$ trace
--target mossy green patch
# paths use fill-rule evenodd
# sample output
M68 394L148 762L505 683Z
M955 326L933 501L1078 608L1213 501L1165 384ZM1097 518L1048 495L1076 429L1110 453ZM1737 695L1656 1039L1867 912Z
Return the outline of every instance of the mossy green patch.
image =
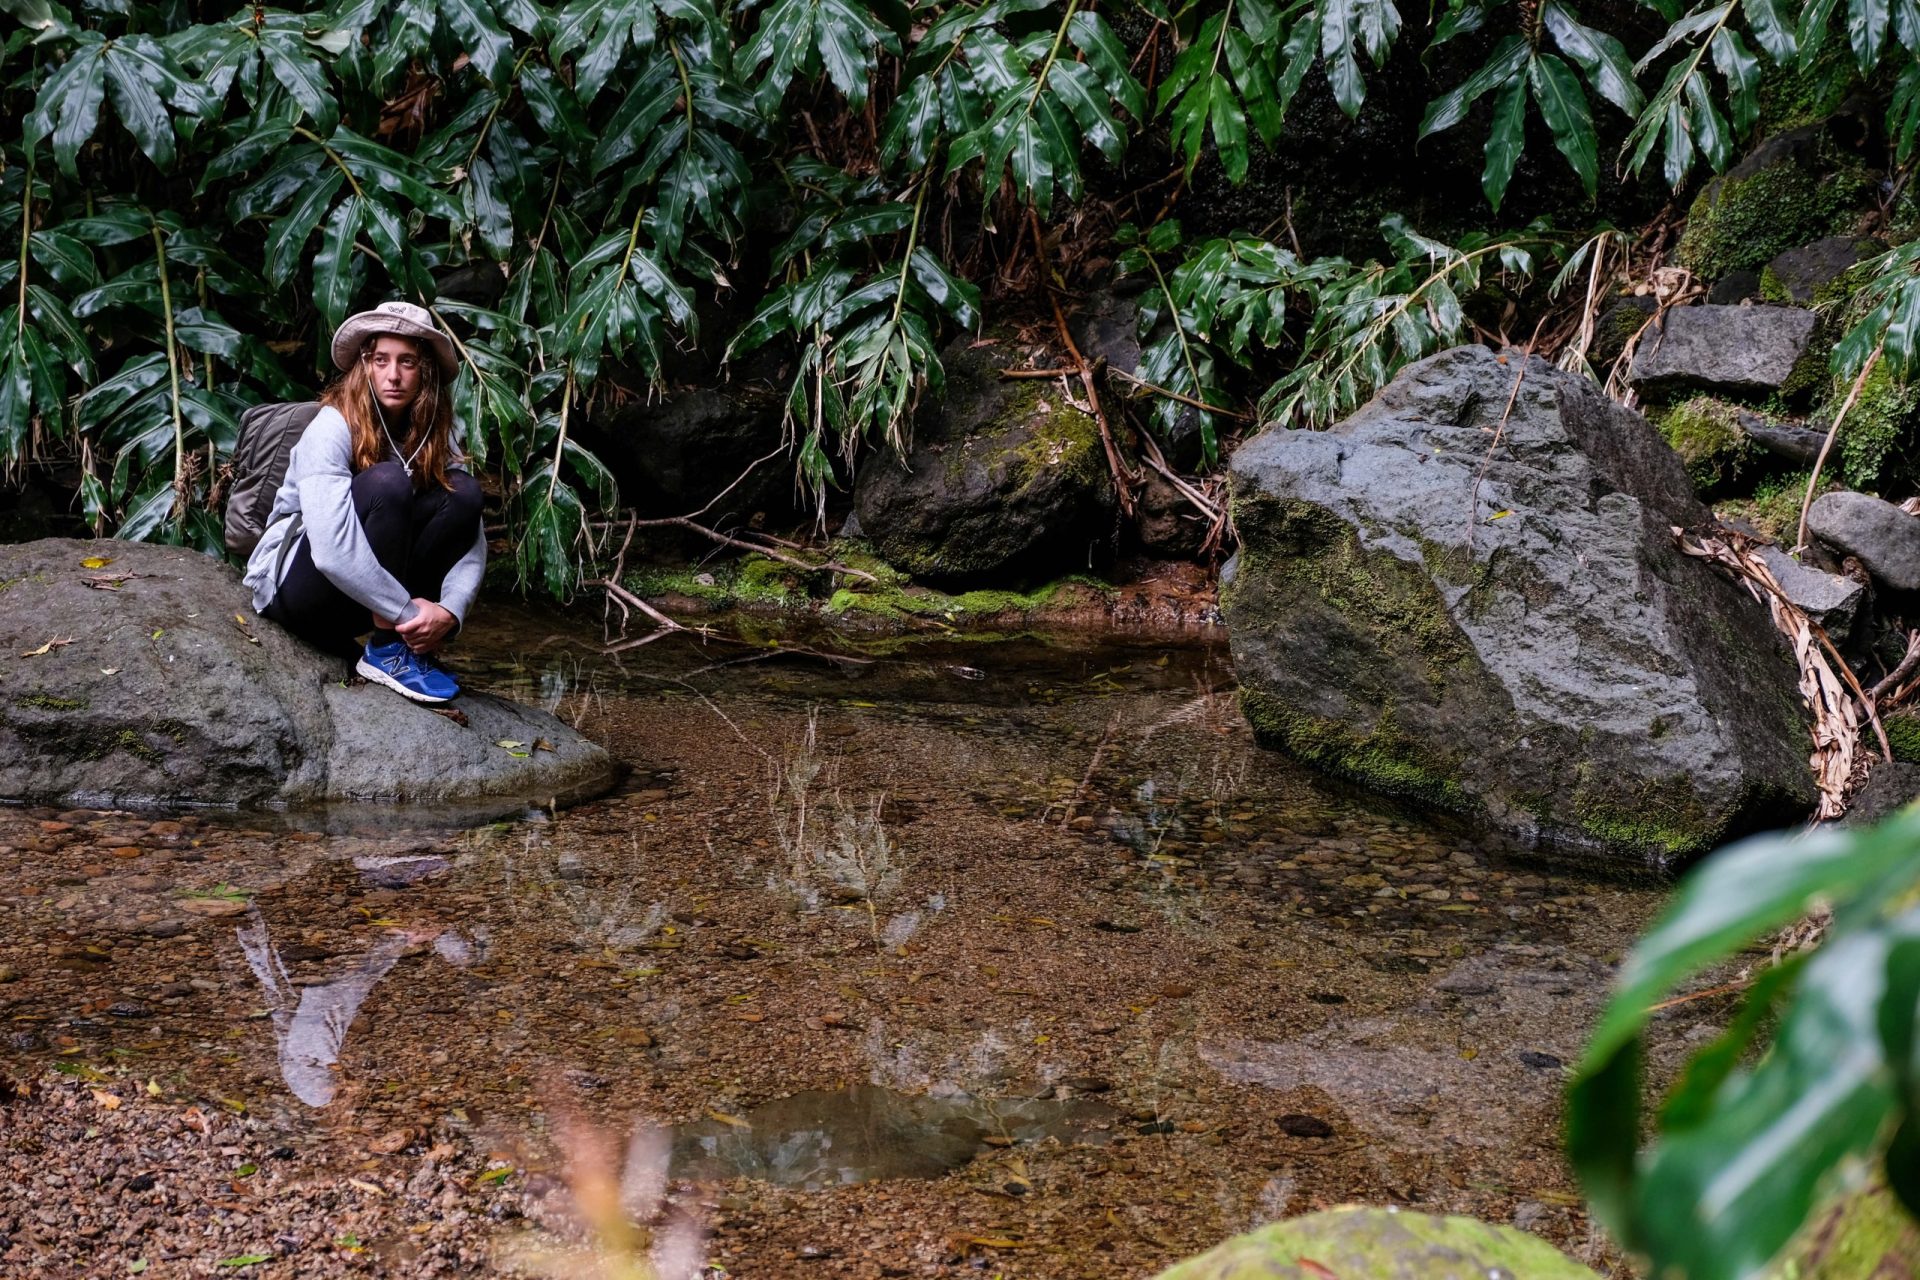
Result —
M1722 520L1743 520L1770 539L1789 546L1796 541L1799 515L1809 477L1809 472L1803 471L1786 475L1766 477L1759 481L1750 497L1715 501L1714 509ZM1824 475L1818 493L1830 492L1842 486L1829 474Z
M1273 1223L1232 1239L1163 1273L1158 1280L1307 1280L1330 1276L1370 1280L1461 1280L1508 1276L1534 1280L1599 1280L1597 1275L1544 1242L1511 1227L1491 1225L1468 1218L1349 1206Z
M804 582L809 572L767 557L749 556L738 561L717 563L709 566L651 566L629 571L623 585L642 598L680 597L716 609L746 606L761 609L805 608L809 601Z
M1454 776L1452 765L1427 753L1398 730L1390 709L1381 713L1371 729L1362 733L1345 724L1295 710L1271 695L1252 688L1241 689L1241 706L1259 741L1326 772L1353 780L1371 789L1461 815L1478 812L1480 805Z
M1920 1226L1905 1214L1890 1191L1877 1187L1851 1195L1815 1217L1765 1274L1765 1280L1867 1280L1909 1273L1912 1261L1920 1256Z
M1912 712L1897 712L1883 718L1882 722L1894 760L1906 763L1920 764L1920 715Z
M14 701L18 705L47 711L68 712L86 710L90 705L90 701L83 697L65 697L41 693L17 696Z
M1687 473L1697 492L1706 495L1731 488L1744 472L1752 471L1762 452L1738 425L1738 407L1710 396L1696 396L1657 414L1655 425L1686 466Z
M1784 66L1763 59L1758 91L1760 132L1767 136L1789 128L1819 123L1829 118L1860 84L1860 76L1847 38L1831 31L1810 65L1802 66L1797 59L1789 59Z
M1241 531L1243 577L1259 576L1279 587L1281 596L1308 590L1385 650L1396 653L1410 646L1438 669L1470 657L1472 651L1448 613L1424 566L1410 565L1387 553L1371 552L1361 546L1357 534L1338 514L1302 501L1280 501L1261 495L1234 498L1234 526ZM1429 560L1441 553L1423 548Z
M1844 477L1853 488L1871 491L1911 479L1915 471L1907 461L1915 442L1916 426L1920 426L1920 387L1898 384L1885 363L1881 362L1868 377L1841 427L1838 443ZM1828 396L1829 409L1835 413L1851 389L1851 380L1835 378Z
M1709 184L1692 205L1676 255L1680 264L1702 279L1716 280L1738 269L1758 269L1785 250L1847 229L1872 185L1858 166L1844 165L1827 175L1812 173L1794 163L1779 163L1745 177L1724 176Z
M1104 601L1115 593L1111 585L1087 575L1070 575L1030 590L986 589L949 593L913 584L910 577L875 556L865 542L846 539L828 550L831 560L866 577L828 569L808 569L752 554L737 561L700 566L649 567L629 572L624 585L645 599L675 598L696 602L707 609L799 617L821 614L827 618L894 624L904 627L923 622L940 626L966 626L991 620L1025 620L1048 610Z
M1009 590L976 590L953 594L897 583L852 583L836 591L827 601L824 611L831 616L861 615L892 620L922 619L957 624L989 619L1032 615L1048 607L1063 603L1067 592L1076 586L1093 599L1113 595L1110 585L1082 575L1074 575L1025 592Z

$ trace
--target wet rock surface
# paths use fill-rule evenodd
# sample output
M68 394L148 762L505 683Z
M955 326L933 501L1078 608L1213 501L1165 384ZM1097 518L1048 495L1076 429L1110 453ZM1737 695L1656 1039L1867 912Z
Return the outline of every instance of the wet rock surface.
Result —
M0 651L8 665L7 691L0 698L0 799L93 803L241 806L370 802L470 805L505 812L536 802L596 793L612 783L613 762L601 748L544 712L475 692L453 702L465 724L350 677L345 663L311 649L252 612L249 595L229 566L190 550L135 543L47 540L0 547Z
M1090 555L1111 536L1115 496L1095 422L1044 380L1001 380L997 369L1009 356L991 347L976 349L960 346L946 351L947 384L944 399L921 414L907 455L876 449L860 470L854 498L859 527L887 562L934 583L1041 581L1088 565Z
M1326 433L1271 431L1239 447L1230 466L1241 563L1221 602L1249 715L1262 740L1314 765L1433 807L1479 814L1506 830L1631 861L1694 857L1728 835L1790 820L1811 808L1806 729L1791 661L1759 605L1675 547L1671 530L1707 520L1676 457L1642 418L1607 401L1588 383L1537 360L1507 362L1484 348L1459 348L1412 366L1355 416Z
M1714 306L1710 304L1676 308L1641 336L1628 379L1641 394L1659 398L1672 398L1696 391L1742 395L1765 395L1783 387L1809 350L1819 320L1813 311L1779 307Z
M969 1276L983 1266L1046 1280L1147 1276L1259 1223L1332 1203L1387 1200L1527 1227L1592 1262L1606 1262L1557 1149L1562 1073L1526 1066L1521 1050L1573 1061L1604 998L1612 965L1658 905L1655 890L1526 861L1488 838L1439 829L1274 759L1252 742L1222 652L1174 647L939 647L853 663L793 652L738 665L719 636L604 657L597 630L568 642L566 620L505 610L468 657L473 676L500 695L534 702L649 766L602 800L485 826L301 828L250 817L45 807L0 810L0 1077L28 1088L1 1112L0 1162L26 1195L0 1199L0 1267L28 1275L119 1274L141 1258L157 1273L223 1273L222 1260L266 1254L248 1275L501 1274L519 1249L583 1240L572 1187L595 1133L616 1169L637 1127L770 1138L769 1104L818 1121L813 1093L913 1097L882 1157L925 1142L955 1106L1051 1123L986 1125L943 1177L882 1177L816 1190L684 1163L654 1181L706 1234L699 1254L730 1275ZM1656 1077L1715 1023L1712 1000L1665 1014L1651 1041ZM828 1107L835 1133L858 1120Z
M1836 491L1816 497L1807 515L1809 531L1820 541L1843 555L1856 556L1874 578L1898 592L1920 591L1920 519L1882 499L1853 491Z

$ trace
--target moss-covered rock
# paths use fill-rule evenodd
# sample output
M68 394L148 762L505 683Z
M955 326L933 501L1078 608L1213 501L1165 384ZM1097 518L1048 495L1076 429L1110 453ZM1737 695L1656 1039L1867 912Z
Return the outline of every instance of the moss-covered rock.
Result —
M1596 1273L1570 1259L1545 1242L1510 1227L1490 1225L1474 1219L1350 1205L1271 1224L1238 1237L1163 1272L1158 1280L1320 1280L1328 1275L1363 1280L1484 1280L1493 1275L1525 1280L1598 1280Z
M1853 488L1876 492L1909 484L1920 474L1912 456L1920 421L1920 387L1896 383L1885 362L1878 364L1866 380L1841 427L1838 444L1844 478ZM1826 415L1836 414L1851 390L1851 380L1835 378L1826 398Z
M1329 432L1271 431L1240 446L1230 463L1232 513L1240 541L1239 565L1220 595L1246 710L1259 740L1315 766L1434 808L1475 814L1500 828L1564 847L1659 864L1689 859L1731 835L1799 817L1812 798L1796 672L1761 608L1706 567L1675 552L1670 529L1706 521L1679 461L1640 417L1609 402L1588 382L1540 362L1463 347L1412 366L1361 411ZM1497 425L1504 447L1488 454Z
M1920 1275L1920 1227L1904 1212L1892 1194L1881 1187L1848 1196L1815 1217L1766 1273L1765 1280L1916 1280Z
M1834 155L1819 127L1808 126L1784 131L1766 140L1738 165L1706 186L1690 208L1687 224L1676 253L1677 261L1702 279L1715 280L1737 269L1758 269L1785 250L1849 230L1873 187L1867 172L1850 159Z
M1738 425L1739 407L1708 396L1696 396L1655 415L1652 419L1666 441L1678 453L1697 492L1704 497L1732 490L1744 475L1750 475L1761 458L1761 451Z
M947 388L944 400L921 417L908 454L874 453L861 469L854 498L861 532L886 560L916 577L947 585L968 585L984 581L1030 583L1087 567L1113 539L1114 492L1096 422L1043 380L1002 380L997 366L1005 357L959 345L947 351Z

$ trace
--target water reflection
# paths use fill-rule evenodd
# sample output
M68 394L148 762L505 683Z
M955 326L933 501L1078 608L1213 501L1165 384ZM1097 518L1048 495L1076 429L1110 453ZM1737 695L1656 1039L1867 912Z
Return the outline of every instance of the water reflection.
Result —
M337 1068L348 1031L367 997L405 955L430 941L435 953L451 964L464 968L475 960L475 946L452 930L389 932L378 937L345 971L327 980L296 987L279 951L273 946L266 920L256 907L249 910L249 922L235 931L244 958L264 991L277 1042L280 1074L290 1092L309 1107L322 1108L333 1102L339 1088Z
M1105 1146L1120 1115L1108 1106L1088 1099L979 1099L962 1094L939 1096L905 1094L872 1084L836 1091L809 1091L778 1099L740 1116L718 1115L673 1129L673 1176L716 1181L743 1176L813 1191L878 1179L940 1177L965 1165L993 1145L1005 1146L1054 1138L1064 1143Z

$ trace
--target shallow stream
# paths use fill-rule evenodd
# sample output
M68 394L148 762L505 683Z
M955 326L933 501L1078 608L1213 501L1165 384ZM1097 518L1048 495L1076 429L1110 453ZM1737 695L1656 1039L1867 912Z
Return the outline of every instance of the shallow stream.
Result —
M606 656L598 627L577 617L501 610L459 664L474 685L547 706L635 766L618 793L583 807L465 827L361 810L286 821L215 816L0 810L0 1016L16 1073L53 1067L93 1089L231 1117L315 1169L398 1194L423 1161L473 1154L463 1188L507 1235L558 1222L582 1192L552 1140L556 1123L664 1154L669 1192L699 1224L713 1274L1142 1276L1263 1220L1350 1200L1389 1202L1519 1224L1596 1263L1606 1261L1558 1155L1559 1095L1616 962L1657 905L1659 887L1553 868L1355 795L1252 744L1223 644L1062 638L909 644L886 655L684 636ZM343 1267L398 1267L435 1254L439 1217L334 1248Z

